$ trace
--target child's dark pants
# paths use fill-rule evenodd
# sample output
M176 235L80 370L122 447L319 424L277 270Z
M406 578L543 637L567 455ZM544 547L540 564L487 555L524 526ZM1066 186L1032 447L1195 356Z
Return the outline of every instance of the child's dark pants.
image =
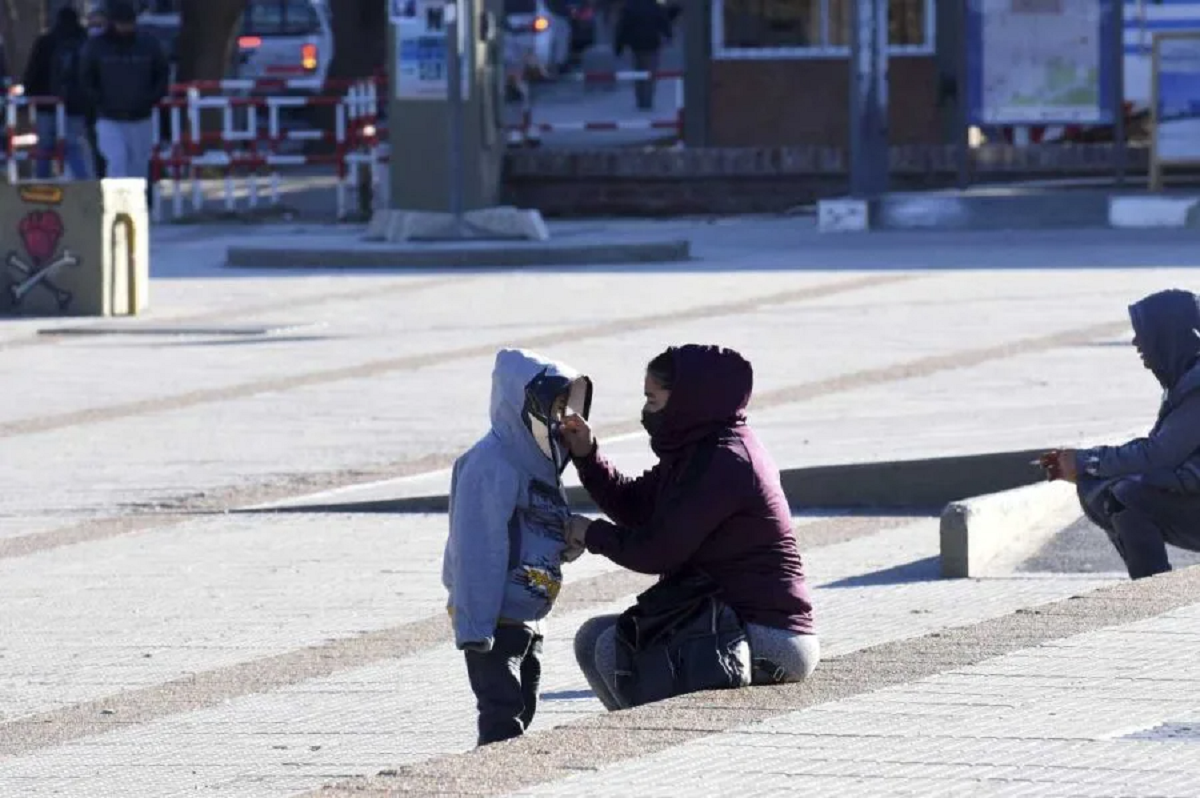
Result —
M488 653L465 651L469 681L477 699L479 736L477 744L481 746L520 736L531 724L536 711L540 684L543 637L527 627L506 625L497 627L493 649Z

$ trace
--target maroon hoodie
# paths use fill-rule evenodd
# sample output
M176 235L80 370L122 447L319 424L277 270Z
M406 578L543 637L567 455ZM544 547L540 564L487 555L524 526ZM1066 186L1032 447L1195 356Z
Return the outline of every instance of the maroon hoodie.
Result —
M659 430L650 442L661 461L637 479L623 476L594 448L589 456L574 459L582 483L599 508L612 519L592 522L586 534L587 549L628 569L647 574L666 575L691 568L701 569L721 587L724 599L745 622L803 633L813 633L812 605L786 499L776 465L746 423L745 409L752 393L753 375L751 364L735 351L708 346L688 345L674 349L675 379Z

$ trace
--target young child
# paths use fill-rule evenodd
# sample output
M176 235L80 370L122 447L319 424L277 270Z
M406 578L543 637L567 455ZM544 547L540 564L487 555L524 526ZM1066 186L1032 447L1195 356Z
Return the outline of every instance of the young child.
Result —
M489 433L456 461L452 474L449 515L450 533L444 556L443 583L447 589L457 648L465 652L468 677L478 702L478 745L485 745L521 735L529 727L536 710L541 669L542 634L539 623L550 611L561 586L561 564L576 559L583 550L568 548L566 530L570 515L560 475L571 458L558 433L563 416L571 412L587 419L593 390L590 379L528 351L504 349L497 354L492 377Z

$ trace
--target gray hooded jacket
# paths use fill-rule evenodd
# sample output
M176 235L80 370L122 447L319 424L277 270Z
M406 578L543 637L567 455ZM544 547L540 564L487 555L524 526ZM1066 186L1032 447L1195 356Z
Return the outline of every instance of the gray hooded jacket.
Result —
M560 475L570 458L559 438L549 410L558 396L566 393L568 410L586 418L590 409L592 388L590 379L527 350L502 350L497 354L493 371L490 409L491 431L454 463L450 490L449 535L443 562L443 583L449 593L448 609L452 617L457 647L487 651L492 648L496 627L502 623L527 624L543 619L551 610L562 583L561 567L569 511Z
M1194 293L1173 289L1150 295L1129 308L1133 328L1148 366L1165 390L1156 423L1148 436L1117 446L1103 446L1081 451L1079 455L1080 470L1089 478L1107 481L1112 478L1135 476L1148 484L1181 493L1200 494L1200 342L1200 302Z

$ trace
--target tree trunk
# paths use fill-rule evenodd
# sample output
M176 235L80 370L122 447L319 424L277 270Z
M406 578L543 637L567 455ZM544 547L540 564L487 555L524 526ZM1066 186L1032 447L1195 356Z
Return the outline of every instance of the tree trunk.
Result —
M379 1L367 2L363 0L330 0L334 46L334 52L328 78L333 79L354 79L372 76L384 68L388 26L387 3Z
M245 6L245 0L182 0L180 14L180 36L178 46L177 82L204 80L219 80L225 77L233 59L236 36Z
M376 75L383 70L389 20L387 14L388 3L378 0L329 0L333 38L333 57L327 76L328 80L342 80L364 78ZM309 109L308 120L318 128L333 129L336 110L331 106L318 106ZM345 89L335 88L328 93L345 94Z
M34 43L46 25L45 8L45 0L1 0L0 5L0 33L3 37L4 48L9 76L15 82L20 82Z
M175 83L220 80L226 77L232 62L236 40L246 0L183 0L180 4L180 26ZM200 124L202 132L211 133L222 128L223 112L215 109L200 112ZM169 117L164 117L164 128L169 128ZM187 125L186 111L181 121Z

